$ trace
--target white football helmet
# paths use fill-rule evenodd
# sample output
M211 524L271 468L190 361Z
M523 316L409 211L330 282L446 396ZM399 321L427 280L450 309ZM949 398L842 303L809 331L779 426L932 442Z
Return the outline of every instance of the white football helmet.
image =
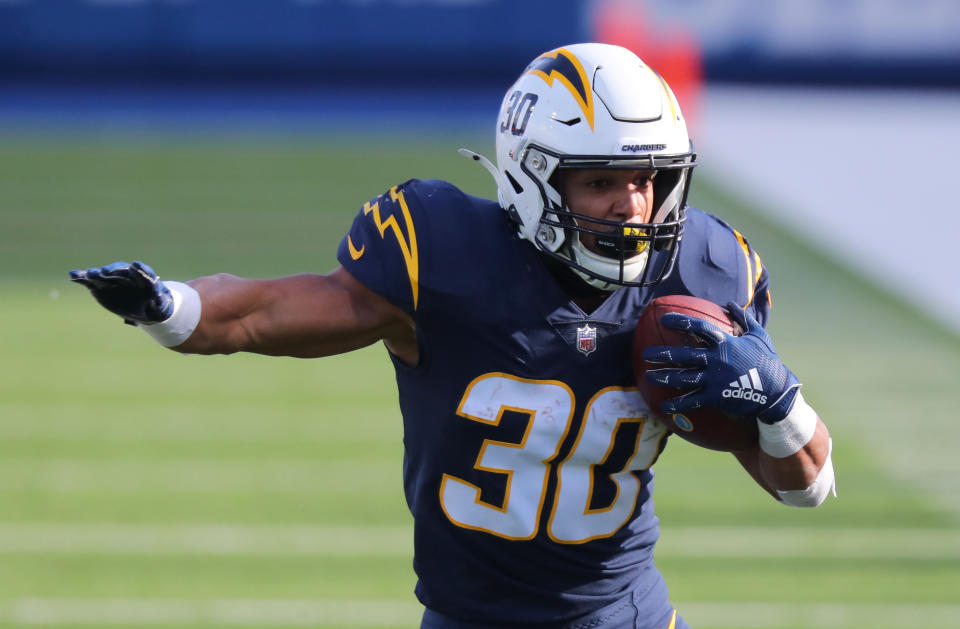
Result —
M472 151L460 151L485 165L497 182L499 203L517 224L520 236L532 242L540 251L572 268L588 284L607 291L623 286L645 286L657 283L671 273L682 234L687 193L696 157L677 100L664 80L628 49L606 44L586 43L559 48L537 57L508 91L502 103L496 131L497 165ZM573 168L655 169L652 222L642 224L590 219L567 209L564 198L563 171ZM581 245L579 233L597 234L596 252ZM592 229L582 226L589 219Z

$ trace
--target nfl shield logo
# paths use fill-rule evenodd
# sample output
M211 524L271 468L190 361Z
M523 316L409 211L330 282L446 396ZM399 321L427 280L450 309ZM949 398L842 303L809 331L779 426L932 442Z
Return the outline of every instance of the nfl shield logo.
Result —
M578 350L586 356L596 350L597 342L596 328L585 324L584 327L577 328L577 344Z

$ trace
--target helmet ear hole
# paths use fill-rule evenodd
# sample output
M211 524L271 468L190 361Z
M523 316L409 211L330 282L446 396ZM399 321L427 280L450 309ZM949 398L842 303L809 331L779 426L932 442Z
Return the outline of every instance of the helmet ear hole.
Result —
M506 177L513 188L516 194L521 194L523 191L523 187L514 177L508 170L504 170Z

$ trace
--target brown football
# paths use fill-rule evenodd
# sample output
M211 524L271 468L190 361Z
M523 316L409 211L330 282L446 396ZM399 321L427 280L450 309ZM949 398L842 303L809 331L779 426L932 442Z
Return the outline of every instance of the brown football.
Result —
M640 393L654 412L660 413L660 404L668 399L682 394L685 390L659 386L648 381L645 377L647 370L667 366L649 364L641 358L644 347L659 345L674 346L704 346L703 342L695 336L677 331L662 325L661 318L664 314L672 312L687 315L708 321L729 334L741 335L742 331L721 306L707 300L683 295L670 295L654 299L646 308L639 319L634 336L633 354L634 372ZM730 451L747 449L757 444L758 433L755 419L731 416L712 408L703 408L681 415L675 415L665 420L673 433L687 441L699 446L713 450Z

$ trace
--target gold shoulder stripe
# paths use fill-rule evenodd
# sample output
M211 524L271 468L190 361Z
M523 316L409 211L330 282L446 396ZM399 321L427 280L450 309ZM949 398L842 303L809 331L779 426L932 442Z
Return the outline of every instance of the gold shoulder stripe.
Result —
M754 254L755 272L754 285L759 283L762 274L763 268L761 259L758 253L755 250Z
M742 235L738 231L734 229L734 233L743 251L746 266L747 286L747 300L743 307L745 308L750 305L754 297L755 285L759 278L760 269L759 266L759 257L757 256L758 266L756 279L754 279L753 267L750 252L749 246Z
M399 204L404 220L407 234L406 238L394 215L389 216L385 221L380 217L379 202L365 203L363 209L364 215L372 214L372 218L382 238L385 236L387 229L391 229L400 246L411 286L414 309L418 307L419 283L419 270L418 251L415 230L409 208L402 192L395 186L389 190L390 198Z

